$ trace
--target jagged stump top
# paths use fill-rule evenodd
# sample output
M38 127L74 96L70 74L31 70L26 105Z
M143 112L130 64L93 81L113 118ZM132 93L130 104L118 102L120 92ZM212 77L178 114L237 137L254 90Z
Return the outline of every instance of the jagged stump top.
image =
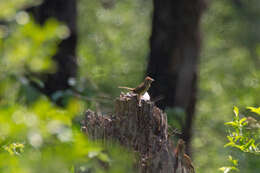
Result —
M131 149L140 154L140 159L138 165L140 172L145 173L174 173L174 163L175 157L173 151L173 147L168 139L168 128L166 115L150 101L141 100L141 105L140 105L136 94L130 93L126 94L121 94L119 98L116 99L115 104L115 113L112 115L99 115L87 109L83 123L82 128L91 138L96 139L110 140L119 142L122 145Z

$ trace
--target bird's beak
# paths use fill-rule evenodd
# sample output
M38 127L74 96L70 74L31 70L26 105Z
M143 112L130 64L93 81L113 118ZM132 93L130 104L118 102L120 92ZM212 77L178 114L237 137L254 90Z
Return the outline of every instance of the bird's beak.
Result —
M145 80L152 81L152 82L155 81L154 79L148 76L145 78Z

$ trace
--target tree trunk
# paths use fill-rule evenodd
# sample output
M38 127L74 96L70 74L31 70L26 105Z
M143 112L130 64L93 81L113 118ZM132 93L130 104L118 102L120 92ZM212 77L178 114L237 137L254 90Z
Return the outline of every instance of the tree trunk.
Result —
M89 110L86 112L82 127L83 131L90 137L93 139L102 139L106 142L111 140L135 151L140 157L136 166L139 173L181 173L181 171L186 169L183 165L179 164L179 160L176 159L173 146L168 136L168 131L167 116L160 109L155 106L153 102L147 101L142 101L140 106L136 95L122 95L116 100L115 107L115 114L103 116L97 114Z
M192 125L194 118L195 105L196 101L197 79L197 67L200 48L200 30L199 28L201 15L204 8L205 7L204 0L195 0L191 1L185 0L175 0L177 1L168 0L162 1L158 0L154 0L154 9L152 29L152 34L150 40L150 45L151 51L150 53L147 74L156 80L155 81L150 90L151 95L153 98L162 95L164 99L157 103L157 107L164 109L168 107L171 108L181 108L187 114L183 124L182 129L183 132L182 137L187 143L188 147L191 139Z
M50 18L54 18L59 21L67 25L70 31L70 36L64 40L60 43L56 55L52 58L55 60L57 67L57 71L53 74L47 74L44 83L45 85L42 91L49 96L50 96L57 91L66 89L70 88L69 79L76 77L77 68L76 55L77 35L76 18L77 14L76 5L76 0L44 0L42 4L37 7L33 7L27 11L32 12L35 18L40 24L44 24L45 21Z

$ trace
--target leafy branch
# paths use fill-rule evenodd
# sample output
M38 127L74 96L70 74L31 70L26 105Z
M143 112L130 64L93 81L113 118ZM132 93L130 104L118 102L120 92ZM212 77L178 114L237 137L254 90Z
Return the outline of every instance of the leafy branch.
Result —
M239 109L235 106L233 110L234 112L234 116L233 121L228 122L224 123L229 127L229 134L227 135L228 143L223 146L226 147L230 147L239 149L240 152L249 153L256 154L254 155L259 155L260 153L259 147L260 143L259 144L260 125L258 121L254 118L250 116L244 117L240 117ZM227 173L231 171L239 171L238 166L238 161L233 159L232 156L229 156L229 160L232 164L232 166L222 167L218 170L224 171L222 172ZM258 116L260 116L260 107L258 108L250 107L246 107Z

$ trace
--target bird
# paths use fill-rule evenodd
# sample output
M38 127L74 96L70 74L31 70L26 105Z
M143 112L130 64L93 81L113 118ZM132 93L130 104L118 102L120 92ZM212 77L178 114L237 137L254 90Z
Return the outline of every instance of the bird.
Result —
M140 104L140 99L149 89L151 85L151 83L155 81L154 79L148 76L147 76L142 83L135 88L124 87L120 86L118 88L126 89L133 92L134 93L138 95L138 96L139 106Z
M135 88L132 88L119 86L119 88L126 89L133 92L134 93L141 95L145 94L145 92L147 92L151 85L151 83L155 80L151 78L152 77L147 76L142 83Z
M189 173L195 173L195 170L193 165L192 162L191 158L186 154L185 153L185 141L183 139L179 139L177 145L176 150L175 148L176 164L176 168L174 169L177 169L180 164L181 169L180 167L181 171L182 169L186 169L188 172Z

